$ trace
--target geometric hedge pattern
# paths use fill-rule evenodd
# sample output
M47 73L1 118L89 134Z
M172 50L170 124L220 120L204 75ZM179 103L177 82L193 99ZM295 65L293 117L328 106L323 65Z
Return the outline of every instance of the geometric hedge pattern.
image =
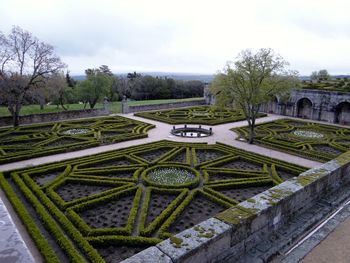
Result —
M283 119L256 125L254 133L254 143L270 148L282 151L310 159L325 162L333 159L340 154L350 150L350 129L341 127L310 122L298 121L290 119ZM231 129L241 135L238 137L246 139L248 138L248 127Z
M66 121L32 125L27 125L18 127L4 128L0 129L0 163L5 163L63 152L67 152L84 148L94 147L103 144L115 143L121 141L130 140L147 137L147 131L155 126L146 123L117 116L112 117L92 118L76 121Z
M193 107L180 109L145 112L136 113L133 115L171 124L195 124L214 125L244 120L246 119L242 111L234 111L226 109L221 109L210 106L199 106ZM266 114L259 113L258 117L266 116Z
M244 151L219 143L212 145L160 141L152 143L86 157L0 174L0 184L42 254L46 262L118 262L138 252L196 224L265 190L303 172L305 168ZM172 183L151 181L147 174L153 170L168 168L182 169L192 173L193 177L189 182Z

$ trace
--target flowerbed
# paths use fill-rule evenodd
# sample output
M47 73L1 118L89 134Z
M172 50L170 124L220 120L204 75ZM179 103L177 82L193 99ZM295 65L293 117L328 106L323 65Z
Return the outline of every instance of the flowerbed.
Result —
M48 262L118 262L177 233L213 216L222 211L306 170L305 168L247 152L222 144L209 145L161 141L111 152L30 168L0 174L0 184L44 258Z
M136 113L133 115L168 123L171 124L197 124L214 125L245 120L244 114L240 111L234 111L207 106L197 106L199 107L194 107L179 109L170 110L166 110L147 112L142 112ZM267 115L266 114L258 114L258 117L262 117Z
M350 149L350 139L349 135L350 129L336 126L286 119L271 122L265 123L257 125L255 131L255 143L272 149L280 150L307 158L323 162L331 160ZM234 129L232 130L239 134L241 138L248 138L248 127L243 127Z
M31 125L27 125L14 128L0 128L0 164L52 154L56 153L65 152L107 144L147 137L147 131L155 126L152 125L118 116L113 117L105 117L79 120L77 121L69 121Z

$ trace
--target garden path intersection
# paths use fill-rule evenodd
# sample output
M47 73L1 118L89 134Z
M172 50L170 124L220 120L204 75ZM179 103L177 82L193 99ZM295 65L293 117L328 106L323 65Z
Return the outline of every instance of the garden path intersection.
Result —
M43 164L72 159L79 157L88 156L115 150L121 150L130 147L164 140L176 142L195 143L206 143L211 144L220 143L250 152L260 154L275 159L310 168L318 166L322 163L293 155L255 145L251 145L235 139L238 135L230 129L246 126L246 121L241 121L213 126L201 125L206 128L212 127L213 131L213 135L208 137L198 138L187 138L174 136L169 133L174 125L164 123L135 116L132 114L123 114L121 116L151 124L155 125L156 127L148 131L148 137L107 145L66 153L57 154L11 163L0 165L0 171L7 171L35 166ZM3 235L1 234L0 243L0 262L3 254L5 256L13 253L13 258L19 262L36 262L40 261L40 257L34 245L28 236L24 235L25 244L18 232L25 232L18 219L10 207L10 214L4 206L9 204L0 188L0 232L3 233L10 233L8 240L4 240ZM285 116L273 115L257 119L256 123L258 124L287 118ZM9 250L8 245L11 239L16 239L17 246L13 251ZM191 127L198 127L198 125L187 125ZM25 248L27 244L29 249ZM175 125L178 127L183 125ZM20 254L16 254L19 250Z

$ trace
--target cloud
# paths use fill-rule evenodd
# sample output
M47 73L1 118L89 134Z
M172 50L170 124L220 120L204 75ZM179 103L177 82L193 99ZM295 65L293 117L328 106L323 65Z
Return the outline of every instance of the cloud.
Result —
M242 49L249 48L271 47L291 63L291 67L298 70L304 75L320 68L328 68L331 73L348 73L349 69L350 53L348 49L350 42L350 20L347 15L350 5L349 1L335 0L331 3L319 1L283 0L285 1L269 0L260 1L256 0L239 1L225 0L210 1L188 0L168 1L153 0L145 1L127 0L87 0L83 1L53 0L38 0L34 2L21 0L2 0L0 12L0 30L7 33L14 24L28 30L41 39L55 46L57 52L69 66L72 73L83 73L85 68L105 64L116 70L131 71L135 70L150 71L164 71L214 73L222 68L227 60L233 60Z

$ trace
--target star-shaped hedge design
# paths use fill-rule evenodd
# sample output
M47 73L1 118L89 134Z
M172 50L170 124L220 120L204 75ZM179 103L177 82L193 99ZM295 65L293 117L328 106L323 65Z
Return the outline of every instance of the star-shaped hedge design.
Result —
M118 262L145 248L214 216L218 213L239 203L291 177L298 176L305 168L233 148L223 144L210 145L162 141L154 143L136 146L125 149L17 171L5 174L0 180L3 189L9 197L24 224L31 229L33 238L46 259L56 258L54 250L44 240L55 241L70 260L83 260L81 255L94 262ZM44 234L39 232L42 225L47 229Z

